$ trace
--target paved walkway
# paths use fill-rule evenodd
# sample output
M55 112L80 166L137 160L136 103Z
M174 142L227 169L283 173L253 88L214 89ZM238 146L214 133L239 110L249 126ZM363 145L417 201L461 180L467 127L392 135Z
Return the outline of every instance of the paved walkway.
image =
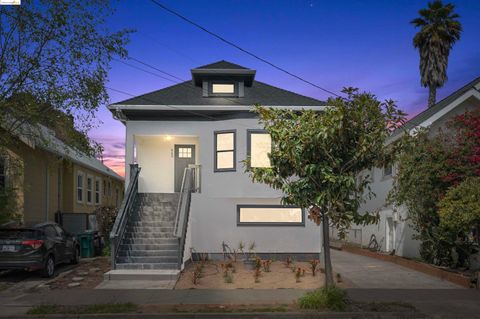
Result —
M372 288L395 289L450 289L454 288L458 289L462 287L436 277L432 276L403 267L394 263L387 262L372 258L351 253L332 249L331 254L334 271L339 273L346 279L353 284L354 288Z

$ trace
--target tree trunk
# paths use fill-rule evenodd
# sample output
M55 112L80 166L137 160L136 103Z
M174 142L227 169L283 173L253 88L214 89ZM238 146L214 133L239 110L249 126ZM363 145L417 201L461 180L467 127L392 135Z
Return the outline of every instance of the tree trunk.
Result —
M329 229L329 225L328 218L327 214L322 214L322 222L323 242L324 258L325 278L325 287L328 287L333 286L334 282L333 279L333 275L331 262L330 251Z
M428 106L429 108L435 105L436 101L436 89L438 89L434 86L433 85L429 86L429 91Z

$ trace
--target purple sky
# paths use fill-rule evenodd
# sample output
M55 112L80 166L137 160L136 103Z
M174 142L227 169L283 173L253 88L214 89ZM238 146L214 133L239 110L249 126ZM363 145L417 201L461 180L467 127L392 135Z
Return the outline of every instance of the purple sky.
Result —
M428 90L419 86L418 53L412 46L412 39L416 31L408 22L416 16L419 9L426 6L427 1L331 1L299 0L295 1L235 0L207 1L163 0L161 2L198 23L262 57L331 91L338 92L342 87L351 86L375 93L381 99L391 98L397 101L400 108L412 116L425 108ZM257 70L257 79L282 88L320 99L327 99L327 95L321 91L297 80L223 43L159 8L149 1L131 1L114 2L118 12L109 22L111 29L130 28L136 29L128 47L129 55L183 79L189 79L191 68L224 59ZM480 76L480 1L450 1L455 4L464 28L461 40L454 47L450 55L447 84L438 91L438 99L443 98L474 78ZM112 119L110 112L102 106L98 112L98 118L102 123L89 134L105 146L104 162L123 176L125 130L123 124ZM136 95L166 87L174 84L113 60L108 86ZM130 97L111 91L110 96L112 103Z

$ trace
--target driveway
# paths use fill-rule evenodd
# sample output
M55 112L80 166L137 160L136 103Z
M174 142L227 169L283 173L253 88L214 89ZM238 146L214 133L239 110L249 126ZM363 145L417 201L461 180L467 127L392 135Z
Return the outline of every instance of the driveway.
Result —
M458 289L462 287L436 277L412 270L393 263L383 261L376 259L347 252L331 249L331 256L334 271L340 274L352 283L355 288L373 288L396 289Z

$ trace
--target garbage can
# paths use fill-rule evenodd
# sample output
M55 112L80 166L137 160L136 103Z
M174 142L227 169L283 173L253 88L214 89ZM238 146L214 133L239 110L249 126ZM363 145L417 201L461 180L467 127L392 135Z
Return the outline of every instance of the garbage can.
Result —
M82 258L90 258L94 257L94 235L93 231L86 231L83 233L79 234L79 236L81 255Z

